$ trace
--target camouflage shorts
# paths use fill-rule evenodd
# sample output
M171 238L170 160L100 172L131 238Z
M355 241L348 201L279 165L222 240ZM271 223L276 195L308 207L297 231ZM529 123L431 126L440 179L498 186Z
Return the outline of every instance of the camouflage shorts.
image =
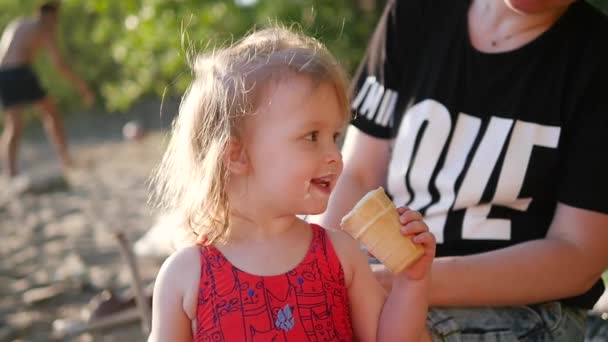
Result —
M544 304L531 306L484 308L433 308L428 312L427 325L435 342L491 342L532 341L536 342L553 341L575 342L584 340L586 325L586 311L581 309L565 307L560 302L552 302Z

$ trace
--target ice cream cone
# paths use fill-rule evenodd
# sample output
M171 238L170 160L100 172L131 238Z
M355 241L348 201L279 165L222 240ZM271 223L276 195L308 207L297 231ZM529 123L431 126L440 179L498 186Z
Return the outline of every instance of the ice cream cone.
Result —
M342 218L341 225L342 229L348 233L360 243L392 272L396 274L401 272L420 257L424 251L422 246L414 244L409 237L402 235L400 231L401 225L399 221L399 214L392 202L385 193L383 188L379 187L365 195L347 215Z

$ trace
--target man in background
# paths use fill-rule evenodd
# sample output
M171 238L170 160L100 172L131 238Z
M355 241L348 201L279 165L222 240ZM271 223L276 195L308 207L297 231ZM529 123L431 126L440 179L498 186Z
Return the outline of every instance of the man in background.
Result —
M68 150L61 116L54 102L46 93L39 83L38 79L31 66L33 61L41 50L47 50L50 59L61 75L73 85L79 92L86 104L91 104L94 100L94 96L87 84L72 71L62 57L55 35L58 19L59 3L54 1L48 1L39 6L37 15L27 18L18 18L12 21L5 29L0 39L0 102L4 116L4 130L0 139L0 153L6 161L9 179L17 175L17 160L18 144L22 134L23 126L22 113L27 105L34 105L42 114L42 120L49 139L53 144L59 157L64 171L73 164Z

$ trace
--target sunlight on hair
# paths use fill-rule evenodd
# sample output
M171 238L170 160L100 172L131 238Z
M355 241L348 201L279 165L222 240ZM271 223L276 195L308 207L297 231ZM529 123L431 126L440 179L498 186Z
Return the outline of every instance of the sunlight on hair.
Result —
M318 41L295 30L273 25L273 27L251 32L242 39L224 48L216 48L208 52L189 59L193 74L193 81L183 97L177 117L173 124L172 135L167 149L153 179L155 187L152 200L166 211L183 213L187 228L197 235L202 235L207 243L225 239L230 225L229 218L230 207L226 192L226 185L229 180L229 174L223 158L231 138L238 137L242 122L246 116L255 113L264 89L268 84L299 75L310 77L314 84L328 83L334 86L344 115L344 123L348 123L350 116L346 75L331 53Z

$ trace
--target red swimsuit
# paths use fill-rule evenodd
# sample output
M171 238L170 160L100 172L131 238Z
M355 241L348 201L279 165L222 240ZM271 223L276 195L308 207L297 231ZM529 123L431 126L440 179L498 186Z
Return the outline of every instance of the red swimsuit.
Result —
M256 276L237 269L213 245L200 248L201 264L201 276L198 296L196 341L352 341L352 332L348 300L343 271L338 258L324 229L315 225L311 225L314 234L310 247L304 259L292 270L285 274L273 276Z

